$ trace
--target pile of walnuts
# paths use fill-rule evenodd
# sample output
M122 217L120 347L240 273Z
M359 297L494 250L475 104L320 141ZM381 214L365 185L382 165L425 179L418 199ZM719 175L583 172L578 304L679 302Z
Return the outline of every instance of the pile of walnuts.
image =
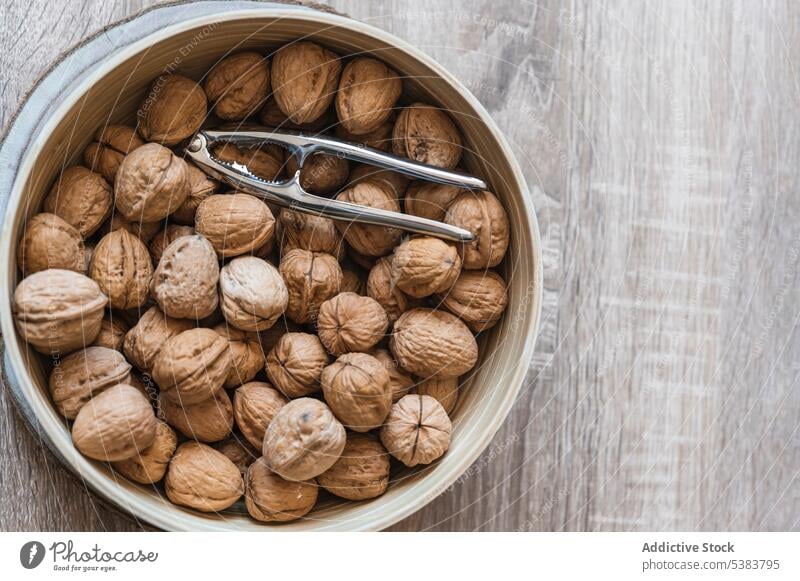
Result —
M463 246L426 236L409 236L396 229L337 221L272 207L254 196L227 190L182 157L182 145L211 118L231 123L255 118L264 125L316 132L330 130L337 136L440 167L457 168L462 154L461 134L448 115L431 105L404 101L401 76L377 59L363 56L345 59L312 42L296 42L280 48L270 60L257 52L244 52L221 59L200 83L174 73L157 78L142 103L135 126L103 126L83 153L84 165L71 166L60 175L44 201L43 212L28 219L16 258L23 278L15 291L13 309L18 331L34 349L52 358L49 388L54 406L71 424L75 448L139 484L161 483L171 502L203 511L222 511L243 497L250 516L260 521L288 521L304 516L315 506L320 488L343 499L366 500L386 492L392 467L430 464L447 452L451 436L451 414L458 400L459 379L474 369L480 352L474 335L496 325L507 304L506 282L493 268L503 260L510 238L506 212L495 194L409 180L398 174L322 154L308 159L300 176L306 190L350 202L439 220L474 232L477 240ZM245 151L227 143L214 152L221 159L239 162L268 180L296 171L296 161L274 145Z

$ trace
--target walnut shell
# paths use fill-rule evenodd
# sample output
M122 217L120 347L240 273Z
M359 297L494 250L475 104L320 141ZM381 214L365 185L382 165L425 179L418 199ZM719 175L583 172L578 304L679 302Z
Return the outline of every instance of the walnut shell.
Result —
M224 120L243 120L258 109L267 98L270 80L268 59L257 53L248 51L228 56L217 63L206 76L204 88L217 116Z
M341 71L341 63L337 55L321 46L311 42L294 42L279 49L275 55L272 66L272 82L273 96L279 108L292 122L300 124L312 122L322 115L334 99Z
M93 346L104 347L122 352L122 348L126 334L129 330L128 325L122 317L107 313L102 320L100 331L93 343Z
M118 230L123 229L138 237L145 243L149 243L162 228L163 225L161 221L147 222L143 222L137 221L131 222L122 217L118 212L114 212L109 219L104 222L99 231L103 235Z
M306 191L318 195L327 195L339 190L343 185L347 183L350 169L347 159L335 155L315 154L306 158L300 173L300 184ZM290 176L295 174L298 168L296 156L288 152L286 159L286 171Z
M153 270L147 247L138 237L123 229L119 229L104 236L95 247L90 264L89 273L90 277L97 282L103 292L108 296L110 307L120 309L129 309L142 306L148 299Z
M388 326L388 319L386 313L379 303L373 299L352 293L341 293L321 305L317 322L318 335L326 349L334 355L357 351L361 352L368 351L384 337Z
M349 132L356 135L364 134L374 130L387 121L392 114L394 107L402 92L402 82L396 72L377 59L366 57L358 57L349 62L342 72L336 99L336 111L342 126Z
M368 353L383 365L389 376L391 392L392 392L392 401L395 402L405 395L409 394L415 385L415 380L411 375L404 372L388 350L384 349L373 349Z
M287 209L282 209L279 218L282 229L282 244L284 253L297 248L314 252L323 252L335 256L340 255L344 249L343 241L332 219L294 211Z
M141 484L153 484L160 481L164 476L170 461L177 447L178 440L175 431L163 421L156 421L155 437L153 443L138 454L130 458L112 463L114 469L129 479Z
M112 206L112 189L102 176L82 166L72 166L63 171L55 182L44 201L43 208L45 212L54 214L61 218L76 229L84 239L92 235L110 215Z
M58 411L68 419L74 419L82 407L93 397L107 389L116 385L129 383L131 366L120 352L103 347L91 346L64 357L51 371L48 384L50 395Z
M437 298L442 306L466 323L473 332L479 332L493 327L501 317L508 303L507 289L505 281L495 272L489 271L463 271L448 291Z
M382 363L372 356L365 353L346 353L324 369L321 378L321 383L325 400L339 421L348 428L357 432L365 432L380 426L388 414L392 404L392 393L389 375Z
M318 484L332 494L350 500L358 501L377 497L383 494L388 488L390 472L390 465L389 456L386 450L376 437L368 434L348 433L346 444L341 456L333 466L325 472L317 477Z
M155 143L147 143L128 154L120 165L114 187L115 204L122 217L131 222L153 222L163 219L180 207L189 195L190 187L188 164L167 148Z
M246 166L249 171L258 177L268 181L277 179L283 174L284 160L283 150L279 146L272 144L250 149L240 148L230 143L225 143L213 149L214 156L223 161L231 163L236 163Z
M232 260L222 268L220 276L221 307L227 322L237 328L247 331L259 331L272 327L286 309L289 299L287 288L277 269L265 260L251 256L242 256Z
M198 235L179 237L166 248L153 275L151 287L151 294L153 298L167 315L177 318L201 319L212 314L217 307L219 300L217 289L220 274L217 256L210 242Z
M354 271L349 269L342 269L342 282L338 292L352 292L364 296L366 295L366 288L364 280Z
M167 340L156 357L152 372L153 378L159 386L163 395L180 404L186 405L200 402L211 397L222 388L232 363L227 341L212 330L203 328L198 328L185 331Z
M284 315L269 329L257 333L261 344L262 351L266 356L274 347L283 335L290 332L301 332L305 329L301 326L291 321Z
M330 468L340 456L346 441L345 429L326 405L318 400L307 398L300 398L291 401L282 407L271 421L264 438L263 453L269 468L287 480L300 481L311 479Z
M477 343L465 324L450 313L422 308L415 308L405 313L396 321L390 341L390 350L403 369L424 378L435 376L445 377L462 375L473 368L477 361L478 353Z
M368 296L378 302L383 308L386 313L390 326L411 306L409 297L392 281L392 255L379 259L370 271L367 281L366 290Z
M405 396L393 405L388 417L380 432L380 440L389 453L408 467L431 463L443 455L449 447L452 428L451 421L438 401L431 396L410 394Z
M157 356L166 342L173 337L192 328L193 324L188 320L172 318L164 314L158 307L154 306L144 313L140 320L127 332L123 345L123 351L128 360L139 369L143 371L150 371Z
M392 281L406 294L415 298L422 298L448 289L456 280L461 270L461 260L455 246L440 239L428 236L419 236L404 241L394 252L391 270Z
M24 276L51 268L69 270L81 273L85 272L84 254L85 250L83 241L78 230L57 215L49 213L41 213L34 216L25 223L23 236L17 248L17 265Z
M162 256L164 251L169 245L180 237L193 235L195 232L193 227L175 224L168 224L165 228L153 237L148 247L150 255L154 264L158 264Z
M102 461L118 461L133 457L147 449L154 442L156 430L156 419L149 401L136 388L129 385L122 384L109 388L95 396L79 410L72 427L72 440L78 450L87 457Z
M266 358L266 372L276 388L289 398L303 397L312 394L320 389L320 378L323 370L328 363L328 356L322 344L316 335L305 333L286 333L279 339Z
M244 478L248 468L254 461L260 457L261 451L255 449L239 436L235 435L227 439L216 443L211 447L223 454L234 463L239 470L243 478Z
M139 132L146 141L172 146L193 135L199 130L207 115L207 100L203 89L192 80L178 74L160 75L153 83L145 99L140 106L138 113L139 123Z
M396 121L393 132L393 150L395 154L422 163L448 169L456 168L461 158L462 150L462 141L460 133L446 113L429 105L414 103L401 111Z
M255 381L243 385L234 392L234 413L236 424L249 443L257 449L261 449L268 426L276 414L289 401L268 383Z
M314 480L302 481L288 481L271 471L265 458L261 457L250 466L245 477L245 505L250 516L259 521L266 522L286 522L298 519L309 513L317 501L318 489Z
M357 252L370 256L378 257L390 253L400 240L401 234L400 229L343 221L336 221L336 225L347 241ZM364 180L346 189L337 196L337 200L400 213L400 206L392 191L384 182L376 180Z
M265 360L257 333L242 331L224 323L214 326L214 331L228 341L232 362L230 371L225 381L224 387L229 388L237 387L253 379L264 366Z
M410 179L406 176L400 173L365 164L361 164L353 168L348 179L348 188L364 181L377 181L386 186L397 200L401 199L407 189Z
M197 209L202 202L211 195L216 194L220 186L219 182L206 175L202 170L192 163L187 163L189 182L189 194L183 203L170 215L170 219L178 224L193 226L195 222L195 217Z
M507 214L497 198L490 191L472 192L467 191L459 195L450 205L445 216L445 223L467 229L477 237L473 242L460 245L459 252L465 269L484 269L496 266L502 261L508 248L510 236L510 230Z
M335 124L331 109L327 110L320 116L311 122L299 124L292 122L282 111L274 99L271 98L266 101L259 114L259 119L262 124L268 127L282 129L299 130L314 133L318 133Z
M126 155L131 151L141 146L145 143L138 135L134 128L122 125L107 125L100 128L96 134L95 139L84 151L83 156L84 162L88 168L101 174L108 183L114 184L118 169Z
M24 339L38 351L47 354L66 353L93 343L99 332L108 298L104 295L95 281L81 274L61 269L49 269L32 274L21 281L15 291L12 309L17 329Z
M263 245L273 236L275 221L270 209L264 202L253 196L246 194L237 193L233 194L219 194L210 196L201 203L197 210L195 221L195 230L209 240L220 257L228 257L246 254Z
M404 201L404 208L406 213L437 221L443 221L450 205L464 190L454 186L423 181L413 181L406 189Z
M342 125L337 125L334 131L335 136L342 140L360 144L389 153L392 149L392 135L394 124L394 119L390 117L386 122L369 132L359 135L348 132ZM379 168L373 166L358 166L361 167L371 167L376 170Z
M167 496L173 503L206 512L214 512L223 510L231 506L242 496L244 487L241 475L235 464L223 454L207 445L191 441L180 445L170 462L165 481L165 489Z
M378 257L371 256L367 256L358 252L347 244L347 257L355 264L366 270L371 270L377 262Z
M162 393L159 397L159 407L162 417L168 424L176 429L188 438L208 443L221 441L231 433L234 421L233 408L230 398L224 389L220 389L211 397L195 404L177 403Z
M430 396L438 401L449 416L453 410L458 399L459 391L458 377L432 377L419 383L413 391L418 394Z
M284 255L280 264L280 273L286 284L289 296L286 314L292 321L301 324L308 323L316 319L321 304L336 294L341 284L342 275L340 267L335 257L325 253L294 249Z

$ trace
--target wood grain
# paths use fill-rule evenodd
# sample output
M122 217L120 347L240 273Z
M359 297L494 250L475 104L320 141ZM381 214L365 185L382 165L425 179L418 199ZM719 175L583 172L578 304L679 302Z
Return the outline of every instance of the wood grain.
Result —
M800 530L800 359L798 266L800 258L800 144L796 55L800 53L800 8L789 2L628 2L473 0L367 2L334 0L331 7L399 35L443 63L485 104L513 145L532 190L544 241L545 279L544 320L526 389L489 449L453 488L394 528L398 530ZM140 530L143 526L100 505L42 449L15 412L8 393L0 390L0 441L6 453L0 467L0 527L4 530ZM88 0L66 3L56 12L43 0L16 0L0 4L0 126L4 126L25 92L54 57L92 31L149 5L150 1L103 2Z

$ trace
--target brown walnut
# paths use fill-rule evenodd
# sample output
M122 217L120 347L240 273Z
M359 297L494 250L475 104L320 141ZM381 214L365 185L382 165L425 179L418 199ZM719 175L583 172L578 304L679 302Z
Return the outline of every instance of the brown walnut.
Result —
M289 299L287 288L277 269L265 260L251 256L242 256L232 260L221 269L220 278L221 308L227 322L237 328L247 331L259 331L272 327L286 309Z
M238 147L230 143L225 143L213 149L214 156L225 162L236 163L246 166L249 171L259 178L269 181L278 179L283 174L284 158L283 150L279 146L271 144L258 148L247 149Z
M386 313L379 303L373 299L353 293L341 293L321 305L317 322L318 335L326 349L333 355L340 355L344 353L368 351L384 337L388 326L388 319Z
M336 221L336 225L347 241L357 252L370 256L378 257L390 253L400 240L401 231L394 228L342 221ZM337 196L337 200L394 212L400 212L399 204L392 191L384 182L376 180L365 180L346 189Z
M121 316L114 316L114 314L109 312L104 317L102 321L100 331L93 343L94 346L104 347L122 352L122 349L126 333L129 331L129 326Z
M90 277L97 282L103 292L108 296L110 307L118 309L130 309L142 306L148 299L153 270L147 247L138 237L123 229L119 229L104 236L95 247L90 264L89 273Z
M404 206L406 213L437 221L443 221L450 205L464 190L455 186L423 181L413 181L405 191Z
M337 88L341 71L341 62L336 54L312 42L303 41L289 44L278 50L273 60L272 69L272 82L273 96L279 108L292 122L300 124L312 122L321 116L333 101Z
M145 143L138 135L134 128L121 125L107 125L99 129L95 136L95 140L84 150L83 156L84 162L88 168L101 174L108 183L114 184L117 171L124 158L129 152Z
M348 181L349 171L349 163L345 158L334 155L316 154L307 157L300 172L300 184L302 188L313 194L324 196L337 191ZM287 151L286 164L287 174L291 176L295 174L298 168L296 156Z
M168 224L165 228L154 236L150 243L148 249L154 265L158 265L165 249L173 242L179 238L185 236L190 236L195 234L194 227L175 224Z
M388 452L409 467L431 463L443 455L449 447L452 428L451 421L438 401L431 396L410 394L405 396L394 404L380 432L381 441Z
M223 454L234 463L239 470L243 478L244 478L248 468L261 454L260 450L256 450L247 442L237 435L233 435L225 440L215 443L212 447Z
M460 161L462 150L462 140L459 132L448 115L439 109L420 103L414 103L401 111L396 121L393 132L393 150L395 154L415 161L448 169L454 169Z
M386 122L374 129L366 133L358 135L348 132L343 125L339 125L335 128L334 133L337 138L347 141L360 144L389 153L392 149L392 135L394 124L394 119L390 117ZM378 168L373 166L376 171Z
M139 121L139 132L146 141L160 143L167 146L175 145L196 133L205 119L207 112L207 100L203 89L192 80L178 74L160 75L153 83L145 99L140 106L138 113Z
M268 426L277 412L289 401L268 383L255 381L244 384L234 392L234 413L236 424L249 443L257 449L261 449Z
M346 353L338 358L335 362L324 369L321 378L321 383L325 400L339 421L348 428L357 432L365 432L380 426L388 414L392 404L392 391L388 373L381 362L372 356L365 353Z
M303 397L312 394L320 389L320 378L323 370L328 363L328 356L322 344L317 336L306 333L285 333L268 353L266 360L266 372L276 388L289 398Z
M367 281L366 290L368 296L378 302L383 308L387 315L389 323L393 325L400 315L410 307L411 303L409 298L395 283L392 279L392 254L378 260L370 271Z
M372 349L369 353L383 365L389 376L391 392L392 392L392 401L395 402L411 391L415 384L414 378L409 374L404 372L388 350L384 349Z
M266 99L269 89L269 63L267 58L255 52L248 51L228 56L217 63L207 75L204 85L205 92L217 116L224 120L243 120L258 109Z
M85 250L82 238L78 230L57 215L49 213L41 213L32 217L25 223L23 236L17 248L17 267L26 275L52 268L69 270L81 273L85 272L84 254Z
M393 283L399 287L401 291L414 298L422 298L440 292L446 291L456 280L461 270L461 260L455 246L440 239L428 236L420 236L408 239L395 249L392 261L391 274Z
M197 209L202 202L211 195L216 194L220 186L219 182L211 178L195 165L187 162L189 183L189 192L184 202L170 215L170 219L178 224L193 226L195 222L195 217Z
M114 469L131 480L141 484L153 484L160 481L164 476L170 461L177 447L178 440L174 430L164 422L156 421L155 437L153 443L138 454L130 458L112 463Z
M342 275L340 266L335 257L325 253L294 249L284 255L280 264L280 273L286 284L289 297L286 312L287 317L296 323L303 324L308 323L316 319L321 304L336 294L341 284Z
M473 332L479 332L493 327L500 319L508 303L507 289L505 281L496 273L492 271L475 270L462 272L451 288L443 294L437 298L442 306L466 323Z
M459 251L465 269L484 269L496 266L501 262L506 253L509 244L510 230L507 214L497 198L491 192L484 191L480 192L464 192L457 197L448 208L445 219L446 223L466 229L473 233L476 239L472 242L461 245Z
M419 383L414 391L416 394L430 396L437 400L442 406L446 413L450 415L453 410L458 399L459 389L458 378L454 377L432 377Z
M214 327L214 331L227 340L232 360L232 365L224 385L227 389L237 387L253 379L264 366L264 356L257 333L242 331L223 322Z
M383 494L388 488L390 472L389 454L377 438L370 434L349 433L345 447L339 460L329 469L317 477L317 481L322 488L335 495L350 500L358 501L377 497Z
M193 324L189 320L173 318L165 315L159 307L155 306L148 309L135 325L127 332L123 345L123 351L128 360L139 369L143 371L150 371L157 356L165 343L173 337L192 328Z
M79 234L85 239L92 235L110 215L112 207L112 188L101 175L81 166L72 166L63 171L56 180L44 202L43 207L44 211L56 215L78 230Z
M165 489L167 496L173 503L206 512L216 512L226 509L236 502L243 494L243 481L238 468L228 457L207 445L191 441L180 445L170 462L165 481Z
M282 209L279 218L282 229L282 253L286 253L297 248L314 252L324 252L333 256L338 256L344 251L344 245L341 237L332 219L299 212L286 209Z
M339 291L340 293L345 292L352 292L356 294L364 296L367 295L365 281L356 272L350 269L342 269L342 282Z
M288 481L271 471L265 458L261 457L248 468L245 479L245 505L250 516L259 521L266 522L286 522L298 519L310 512L317 500L318 490L314 480L300 481Z
M230 398L224 389L220 389L211 397L195 404L177 403L162 393L159 397L159 407L162 418L171 426L188 438L207 443L222 441L231 433L234 421L232 404Z
M336 99L336 111L342 126L349 132L355 135L361 135L375 130L389 119L402 91L402 82L396 72L377 59L366 57L358 57L349 62L342 72Z
M388 170L365 164L361 164L356 166L351 172L349 177L347 186L348 188L364 181L378 181L388 188L392 193L395 199L400 200L406 191L409 183L409 178L401 173Z
M123 229L138 237L147 244L153 239L158 232L162 229L163 225L161 221L147 222L143 222L137 221L131 222L122 217L119 212L112 212L111 217L102 224L98 232L103 235L118 230Z
M219 194L210 196L199 205L195 219L195 230L209 240L220 257L225 258L250 253L265 243L273 236L275 220L268 206L262 200L247 194L236 193L232 194Z

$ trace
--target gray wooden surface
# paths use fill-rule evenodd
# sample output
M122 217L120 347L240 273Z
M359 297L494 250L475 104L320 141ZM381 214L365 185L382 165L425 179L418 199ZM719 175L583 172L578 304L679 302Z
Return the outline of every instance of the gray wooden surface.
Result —
M486 105L516 150L532 189L544 239L545 287L544 321L529 379L511 415L489 449L454 488L399 525L396 530L800 530L800 338L796 332L800 306L800 117L797 57L800 52L800 7L791 2L692 2L457 0L396 1L332 0L332 7L404 37L446 65ZM140 525L99 505L40 448L17 416L4 389L0 393L0 523L3 529L138 530ZM27 88L57 54L98 28L152 3L148 1L73 0L55 8L48 0L16 0L0 4L0 125L5 125Z

